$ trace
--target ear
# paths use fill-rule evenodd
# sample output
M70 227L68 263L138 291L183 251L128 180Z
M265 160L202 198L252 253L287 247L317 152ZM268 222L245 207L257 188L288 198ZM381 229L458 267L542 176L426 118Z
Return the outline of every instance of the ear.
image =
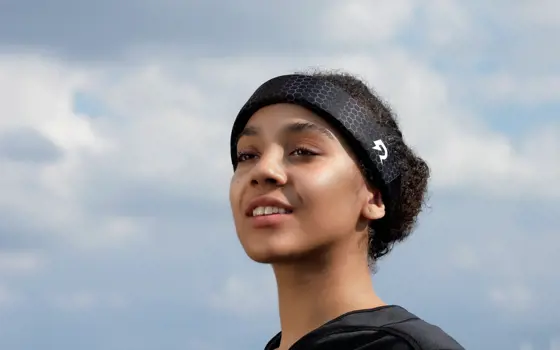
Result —
M368 189L368 201L364 205L362 212L363 217L369 220L376 220L381 218L385 216L385 204L384 206L382 195L380 191L376 189Z

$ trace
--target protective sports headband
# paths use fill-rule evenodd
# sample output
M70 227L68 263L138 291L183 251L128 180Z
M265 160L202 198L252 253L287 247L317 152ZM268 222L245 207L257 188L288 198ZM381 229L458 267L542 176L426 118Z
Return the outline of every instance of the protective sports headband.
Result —
M376 123L375 120L359 102L333 83L316 77L304 75L283 75L272 79L262 84L249 99L239 112L233 126L230 140L231 158L234 170L237 166L237 144L238 138L251 116L258 110L266 106L279 103L293 103L309 109L323 118L340 132L356 154L362 165L367 180L387 195L394 198L396 186L389 186L393 181L399 177L398 160L392 146L399 137Z

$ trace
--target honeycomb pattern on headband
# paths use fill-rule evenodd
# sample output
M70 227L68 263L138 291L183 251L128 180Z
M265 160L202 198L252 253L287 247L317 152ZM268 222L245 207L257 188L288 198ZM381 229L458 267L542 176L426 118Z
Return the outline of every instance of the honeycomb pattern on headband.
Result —
M260 86L249 99L240 112L235 122L232 132L232 161L235 165L235 158L236 138L245 126L250 117L260 108L277 103L294 103L308 108L319 109L328 122L334 123L336 127L346 129L342 134L349 134L357 141L368 156L369 162L362 160L368 172L372 171L381 176L382 181L387 185L399 176L396 155L392 148L395 137L388 133L386 129L377 124L366 108L340 88L332 83L312 76L296 75L286 75L271 79ZM369 169L373 165L375 169Z

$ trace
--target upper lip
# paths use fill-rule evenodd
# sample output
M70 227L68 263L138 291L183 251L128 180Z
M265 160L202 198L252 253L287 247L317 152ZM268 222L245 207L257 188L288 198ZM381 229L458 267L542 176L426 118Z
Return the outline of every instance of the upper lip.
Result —
M252 216L254 210L258 207L274 207L283 208L291 211L294 209L290 205L283 201L272 197L260 196L250 201L245 212L247 216Z

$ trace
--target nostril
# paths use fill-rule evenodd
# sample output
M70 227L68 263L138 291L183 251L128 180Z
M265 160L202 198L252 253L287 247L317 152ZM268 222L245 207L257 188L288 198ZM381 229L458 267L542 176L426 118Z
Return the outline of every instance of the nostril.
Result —
M266 183L272 184L276 184L279 182L276 179L272 178L268 178L264 181L266 181Z

